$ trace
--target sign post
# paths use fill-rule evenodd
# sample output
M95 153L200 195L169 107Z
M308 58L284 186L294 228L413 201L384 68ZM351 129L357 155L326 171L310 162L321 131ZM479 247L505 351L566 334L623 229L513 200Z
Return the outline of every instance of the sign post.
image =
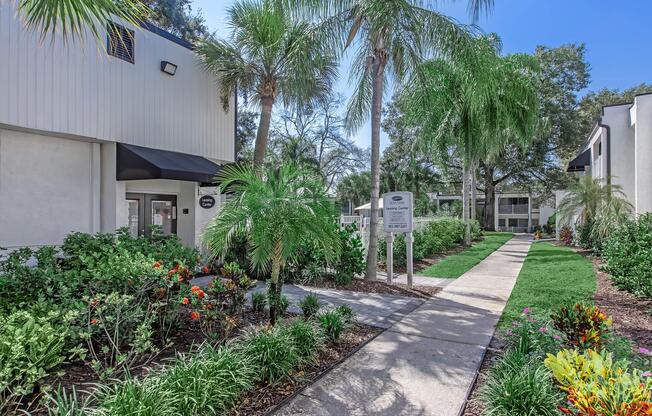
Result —
M407 265L408 287L412 287L413 275L412 249L413 239L412 235L413 227L413 197L411 192L391 192L383 195L383 215L384 229L387 234L387 253L388 283L392 283L393 273L393 245L394 233L405 233L407 251Z

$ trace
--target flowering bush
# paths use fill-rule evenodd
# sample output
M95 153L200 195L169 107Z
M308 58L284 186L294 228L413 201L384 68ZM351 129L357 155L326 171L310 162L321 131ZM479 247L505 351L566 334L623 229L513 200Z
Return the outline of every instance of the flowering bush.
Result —
M520 352L526 355L535 355L543 357L546 353L558 351L562 344L562 338L560 333L550 326L550 322L542 319L536 318L533 314L531 308L524 308L520 319L514 321L509 329L505 331L507 346Z
M574 238L574 234L572 228L567 225L563 225L559 233L559 239L562 243L563 244L567 246L572 246L573 244Z
M595 348L601 347L605 342L609 332L612 322L610 318L596 306L578 303L571 307L563 307L557 312L552 314L552 319L554 327L565 335L566 341L569 345L582 349Z
M652 411L651 395L652 381L649 377L644 377L636 370L629 371L625 364L614 364L610 352L604 351L599 353L588 348L583 354L575 350L564 349L555 355L549 354L544 363L551 371L560 388L567 393L567 397L570 407L564 407L560 409L563 413L581 416L598 416L603 415L628 416L649 415Z

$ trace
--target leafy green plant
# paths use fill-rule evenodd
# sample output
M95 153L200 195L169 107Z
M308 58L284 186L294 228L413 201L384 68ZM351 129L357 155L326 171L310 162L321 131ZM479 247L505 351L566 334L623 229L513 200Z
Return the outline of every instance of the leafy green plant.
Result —
M596 306L581 303L577 303L572 306L563 306L556 312L551 315L553 326L565 335L565 341L571 346L582 349L594 348L600 348L605 342L608 337L609 332L612 322L610 318Z
M297 352L301 359L310 362L314 361L318 352L324 341L324 338L322 334L312 321L307 321L296 319L287 325L286 329L292 339Z
M606 263L605 268L614 284L618 287L639 296L652 297L652 214L648 213L640 216L637 220L629 221L623 226L613 231L607 239L602 250L602 256Z
M77 390L73 387L69 392L60 386L54 391L54 395L49 395L49 401L46 405L48 412L48 416L87 416L90 412L89 397L83 398L77 395Z
M305 319L309 319L317 315L321 306L318 297L314 293L310 293L301 301L299 305L303 313Z
M582 353L575 350L564 349L555 355L549 354L544 363L549 368L560 388L566 392L569 408L562 409L567 413L579 416L586 415L628 415L633 416L649 414L652 410L651 396L652 378L643 376L636 370L629 370L624 362L614 363L610 352L606 351L599 352L589 349Z
M276 321L278 311L277 304L282 291L281 271L290 258L294 257L296 248L307 239L314 241L324 252L325 258L333 259L339 250L339 242L333 228L334 210L326 195L321 177L317 177L314 173L303 169L293 164L286 164L277 169L262 170L248 165L232 165L224 169L218 177L221 184L220 192L233 193L234 197L226 202L218 214L208 225L203 235L204 241L217 258L230 247L233 235L246 235L252 250L250 257L254 268L271 271L269 282L268 300L270 307L270 320L273 325Z
M343 304L341 305L340 305L335 308L335 312L341 316L344 323L348 324L352 322L355 315L355 313L351 307L347 305Z
M319 321L326 337L333 342L337 342L345 328L345 322L341 314L335 310L331 310L323 313L319 316Z
M22 397L33 392L38 382L52 372L69 357L77 356L81 351L77 350L68 352L64 350L66 339L69 335L69 327L65 324L56 325L60 318L59 313L53 312L44 316L38 316L26 310L14 312L7 316L0 318L0 411L10 412L11 408Z
M86 341L91 360L91 366L102 379L129 370L134 363L141 359L140 355L146 353L153 353L158 350L152 340L154 332L152 328L155 318L152 313L147 299L139 298L129 295L113 292L109 294L98 294L93 297L83 298L87 304L86 325L80 336Z
M567 246L572 246L574 241L574 234L572 228L567 225L565 225L561 227L559 235L559 240L560 238L561 243Z
M338 258L334 265L335 273L335 283L338 285L349 285L354 277L363 273L365 269L365 260L363 243L360 237L355 231L354 226L349 225L339 231L339 238L341 245L341 250Z
M486 415L497 416L528 416L532 415L551 416L559 415L558 407L562 401L562 395L552 383L550 373L537 358L532 358L518 350L509 350L490 370L486 382L480 390L480 396L486 410Z
M263 313L267 303L267 297L265 293L259 292L254 292L251 294L253 311L256 313Z
M525 308L520 318L512 322L512 325L504 332L506 344L509 349L515 350L529 356L534 356L544 358L547 353L559 351L563 343L562 338L562 333L554 329L548 320L538 318L534 316L529 308Z
M290 333L280 326L265 330L261 330L250 333L245 336L238 348L243 356L250 360L255 369L257 380L272 384L280 382L288 378L299 363L301 359L299 353L296 348L294 339L290 335Z
M287 297L283 295L278 300L278 305L277 303L278 310L280 315L285 315L290 305L290 301Z

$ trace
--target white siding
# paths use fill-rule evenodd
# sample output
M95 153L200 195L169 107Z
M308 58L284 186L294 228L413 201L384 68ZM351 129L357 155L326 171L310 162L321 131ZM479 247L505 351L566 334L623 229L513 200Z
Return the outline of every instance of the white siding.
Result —
M224 112L219 97L219 90L216 80L201 69L192 51L144 29L135 30L135 65L130 63L111 57L89 35L83 43L78 41L65 45L60 38L40 40L39 35L26 31L15 11L13 2L0 1L0 124L109 141L115 141L199 155L221 161L232 161L234 156L234 111L232 102L228 113ZM179 65L175 77L160 72L160 63L163 59Z

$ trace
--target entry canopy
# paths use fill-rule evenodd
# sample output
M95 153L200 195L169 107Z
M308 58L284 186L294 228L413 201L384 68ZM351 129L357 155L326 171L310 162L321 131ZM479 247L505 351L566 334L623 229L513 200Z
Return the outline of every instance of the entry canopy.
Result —
M567 167L567 172L576 172L585 171L585 166L591 165L591 158L590 149L588 149L583 152L579 154L576 158L569 162L568 169Z
M221 170L221 166L203 157L176 152L150 148L127 144L117 143L117 159L116 180L168 179L206 183L212 183L216 174Z

